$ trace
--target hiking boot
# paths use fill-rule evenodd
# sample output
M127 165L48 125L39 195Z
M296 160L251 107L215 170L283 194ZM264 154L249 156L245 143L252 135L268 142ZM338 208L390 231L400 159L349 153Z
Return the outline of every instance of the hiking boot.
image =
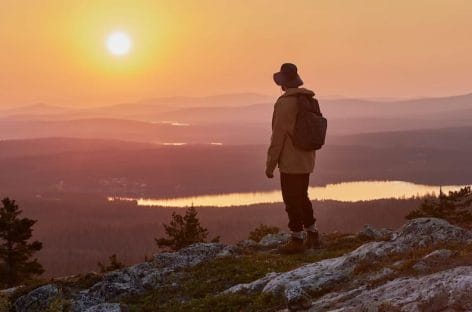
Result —
M290 254L303 253L305 250L303 239L292 237L288 242L283 245L279 246L278 249L279 253L284 254Z
M307 236L305 241L304 244L305 249L317 249L321 248L321 244L320 242L319 235L318 231L307 231Z

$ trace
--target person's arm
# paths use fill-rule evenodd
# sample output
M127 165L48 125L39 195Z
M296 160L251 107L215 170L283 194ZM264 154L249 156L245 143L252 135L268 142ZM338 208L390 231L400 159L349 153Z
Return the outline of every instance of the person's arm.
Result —
M274 105L274 110L272 124L272 131L271 142L267 154L266 170L266 174L269 178L275 169L279 160L280 154L283 148L286 137L288 131L287 127L288 123L287 120L288 116L287 105L282 105L279 101Z

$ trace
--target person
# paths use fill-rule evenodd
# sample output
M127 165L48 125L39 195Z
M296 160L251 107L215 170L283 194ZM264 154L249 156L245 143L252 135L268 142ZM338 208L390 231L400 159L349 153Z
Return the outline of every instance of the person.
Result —
M291 238L287 243L279 247L280 253L286 254L299 253L312 248L318 248L320 244L318 232L316 228L312 205L308 195L309 178L314 169L315 161L315 151L302 150L294 146L291 140L298 110L297 101L298 96L302 95L314 98L314 92L305 88L301 88L303 82L298 73L296 65L290 63L286 63L281 66L281 70L273 75L274 81L284 92L275 103L272 121L272 133L267 155L266 169L265 173L268 178L273 178L275 167L279 168L282 195L289 221L288 226L291 232Z

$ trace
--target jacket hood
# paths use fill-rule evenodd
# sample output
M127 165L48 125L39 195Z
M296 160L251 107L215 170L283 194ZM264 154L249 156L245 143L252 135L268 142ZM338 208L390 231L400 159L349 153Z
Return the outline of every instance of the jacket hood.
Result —
M311 97L312 97L316 94L314 92L308 89L304 88L288 88L285 92L281 97L291 96L303 94L303 95L307 95Z

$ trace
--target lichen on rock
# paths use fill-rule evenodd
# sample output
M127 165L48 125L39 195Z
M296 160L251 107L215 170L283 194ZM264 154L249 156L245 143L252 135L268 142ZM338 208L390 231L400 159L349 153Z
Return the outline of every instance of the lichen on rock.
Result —
M363 245L351 252L336 258L327 259L305 265L291 271L277 274L272 278L266 277L244 285L237 285L230 288L226 292L238 293L244 291L259 291L284 295L289 308L293 310L299 309L299 302L306 302L306 295L323 292L343 282L349 281L355 268L359 263L369 261L374 262L394 254L404 253L419 247L431 246L441 243L463 243L472 237L472 233L466 230L450 224L445 220L433 218L412 219L398 231L393 234L391 240L370 242ZM304 298L296 298L298 293Z

